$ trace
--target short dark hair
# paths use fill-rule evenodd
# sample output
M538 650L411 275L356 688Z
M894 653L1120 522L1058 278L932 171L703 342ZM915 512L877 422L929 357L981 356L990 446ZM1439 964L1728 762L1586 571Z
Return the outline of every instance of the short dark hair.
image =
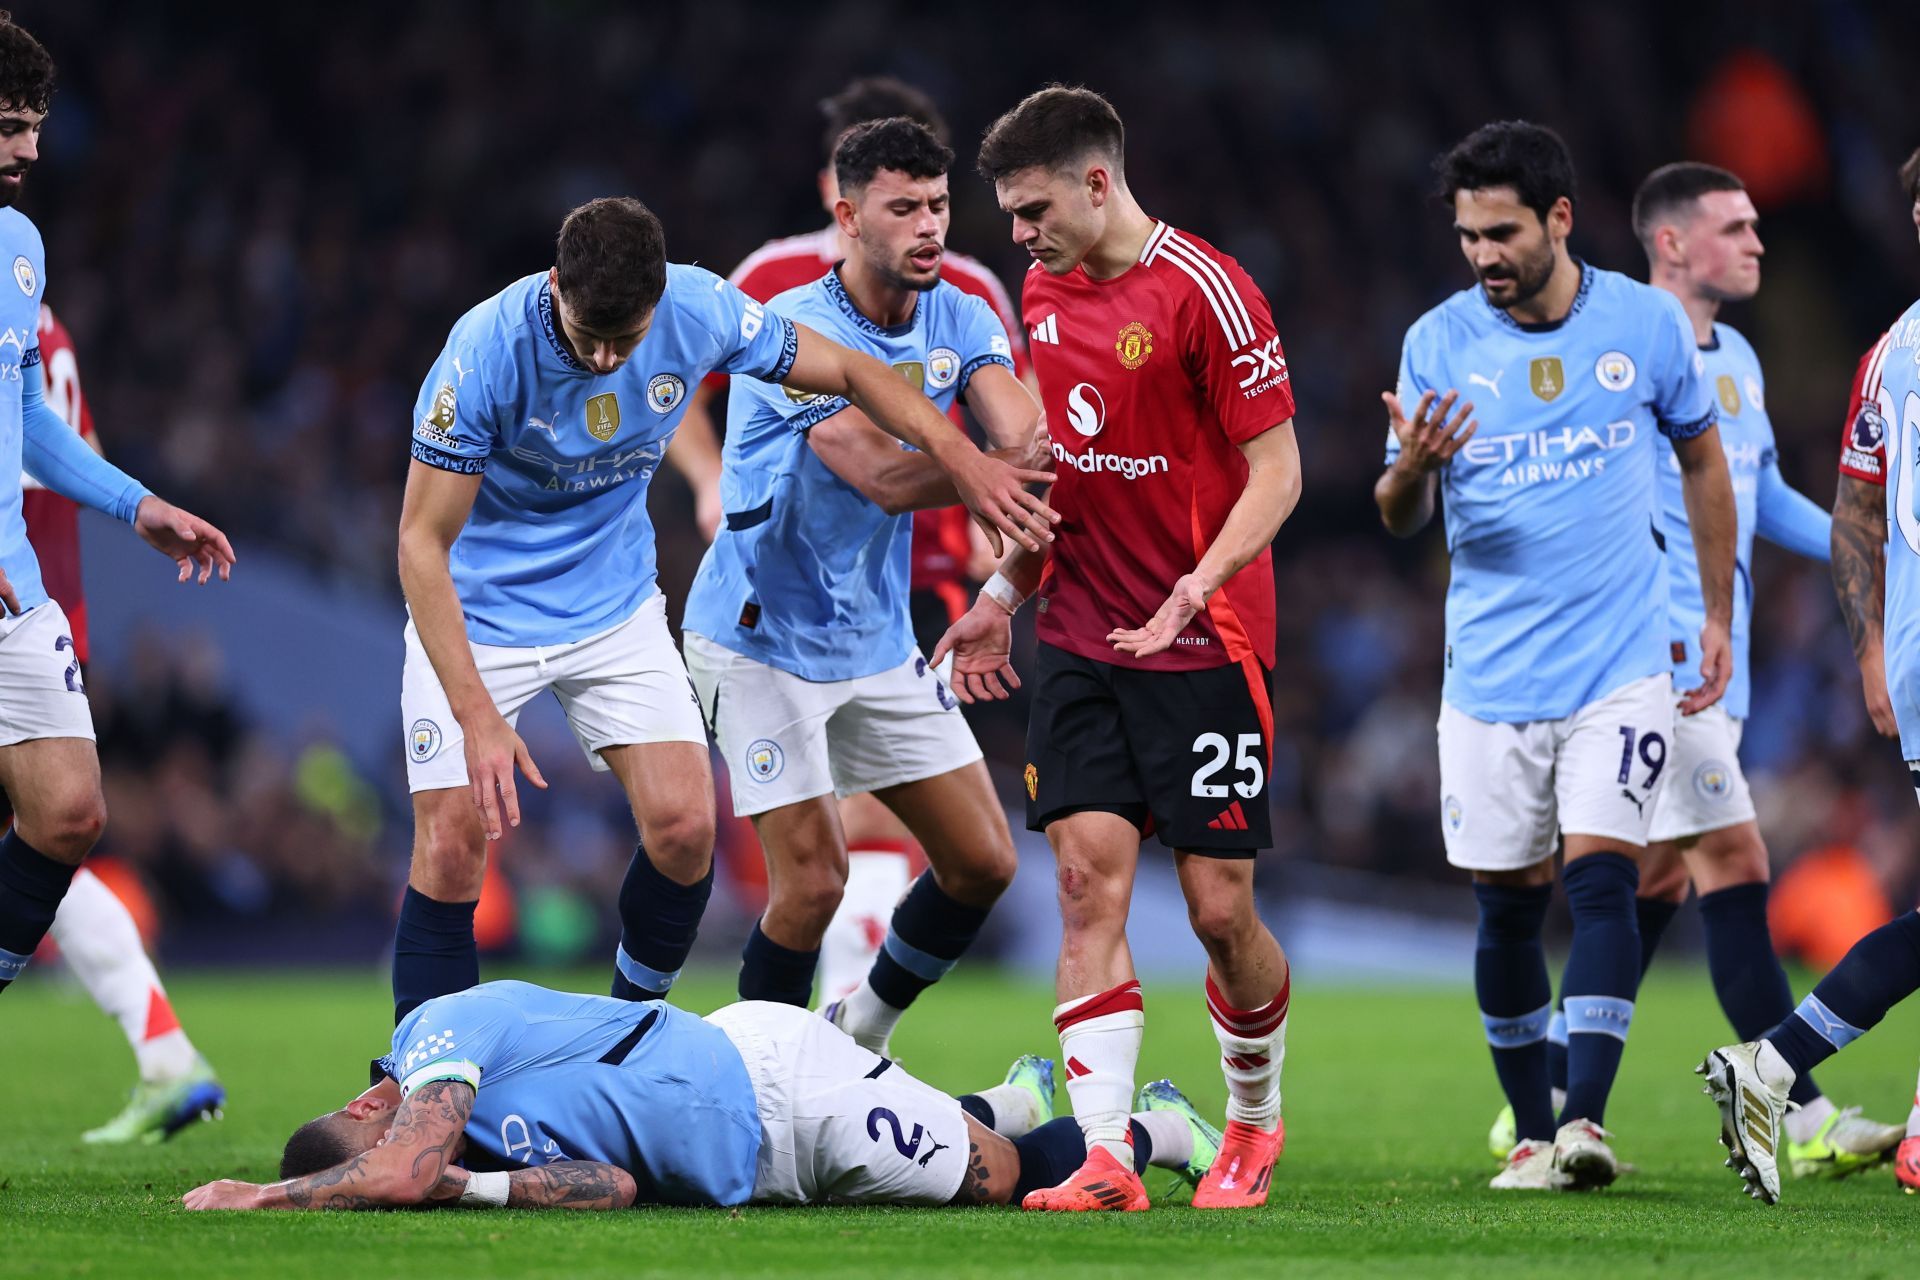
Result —
M279 1174L281 1179L301 1177L341 1164L358 1153L344 1132L337 1113L330 1113L307 1122L294 1131L284 1148Z
M947 124L931 98L920 90L892 76L872 76L854 79L838 92L820 101L819 107L825 120L823 152L831 165L841 137L854 126L873 120L905 117L926 127L940 143L950 140Z
M558 234L555 262L559 291L573 320L588 329L614 331L651 312L664 293L666 258L664 231L657 217L640 201L626 196L594 199L569 212Z
M1554 204L1563 196L1572 202L1576 191L1575 172L1570 153L1563 139L1551 128L1524 121L1499 121L1481 126L1435 160L1436 196L1450 206L1457 192L1506 187L1515 191L1521 203L1535 211L1543 223Z
M1916 148L1907 158L1898 171L1899 178L1905 191L1913 201L1920 202L1920 148Z
M857 124L842 136L832 157L837 183L843 193L866 187L880 170L900 171L915 179L931 179L947 173L955 154L923 125L902 116Z
M13 22L11 13L0 9L0 110L28 110L43 114L49 110L55 74L54 63L45 48L29 33Z
M1651 254L1653 236L1660 226L1707 193L1746 190L1743 181L1729 170L1700 162L1685 161L1668 164L1653 171L1638 188L1632 201L1631 222L1635 234Z
M983 139L976 164L980 175L991 183L1027 168L1040 167L1055 172L1093 151L1108 159L1117 173L1123 171L1124 127L1114 107L1101 95L1085 87L1051 84L1027 97L993 123Z

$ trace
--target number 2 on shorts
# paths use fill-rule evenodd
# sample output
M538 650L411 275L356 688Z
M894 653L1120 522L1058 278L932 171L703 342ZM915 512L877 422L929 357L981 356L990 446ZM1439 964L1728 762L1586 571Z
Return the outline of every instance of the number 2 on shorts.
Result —
M1238 736L1237 751L1232 749L1226 735L1210 732L1199 735L1194 741L1192 751L1211 755L1192 775L1191 794L1196 798L1221 799L1228 795L1229 786L1212 780L1227 767L1231 755L1235 768L1247 774L1248 778L1233 783L1232 788L1243 799L1254 799L1264 784L1264 765L1259 757L1263 744L1260 733L1244 733Z

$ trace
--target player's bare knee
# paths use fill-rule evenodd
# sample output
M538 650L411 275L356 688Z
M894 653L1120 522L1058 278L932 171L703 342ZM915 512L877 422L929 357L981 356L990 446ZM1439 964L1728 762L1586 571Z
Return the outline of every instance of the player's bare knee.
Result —
M1196 936L1211 957L1231 956L1243 950L1258 931L1259 923L1250 898L1224 893L1214 893L1189 903L1189 921Z
M1009 843L1003 847L989 849L963 860L933 867L936 882L944 893L957 901L978 907L986 907L995 903L1011 884L1018 867L1017 857Z
M682 884L692 884L705 876L712 862L715 834L713 811L687 808L645 819L641 825L643 843L655 868L670 879Z
M102 835L107 820L104 801L97 789L89 793L83 791L61 798L29 822L23 814L19 821L22 838L43 855L55 861L75 865L83 861Z

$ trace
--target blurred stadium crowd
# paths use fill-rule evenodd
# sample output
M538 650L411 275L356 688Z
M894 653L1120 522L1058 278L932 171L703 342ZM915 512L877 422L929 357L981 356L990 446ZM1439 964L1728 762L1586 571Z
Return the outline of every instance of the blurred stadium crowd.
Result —
M1398 545L1380 529L1368 492L1382 459L1380 410L1406 324L1468 278L1426 185L1431 155L1483 120L1521 115L1559 128L1582 168L1574 247L1599 264L1645 274L1626 208L1639 177L1669 159L1707 159L1743 174L1762 212L1769 255L1760 299L1727 315L1759 349L1788 481L1830 506L1843 401L1856 357L1920 287L1920 256L1892 170L1920 139L1904 69L1920 40L1920 6L1847 0L1710 5L1452 6L1355 0L1334 7L1102 5L1103 40L1089 43L1078 6L912 8L866 0L788 7L719 0L638 5L478 3L132 6L101 0L17 1L17 13L61 62L59 88L26 207L49 241L49 297L74 333L95 418L109 453L249 546L272 546L390 601L401 625L393 551L413 394L455 317L512 278L545 265L561 213L595 194L637 193L663 216L672 256L725 271L767 237L819 227L817 101L853 74L888 71L925 87L948 112L960 156L951 242L1015 281L1024 264L970 159L983 125L1027 90L1055 78L1099 87L1129 122L1130 179L1149 209L1236 255L1271 297L1295 379L1307 493L1277 545L1282 607L1275 874L1298 860L1442 881L1434 748L1445 555L1434 533ZM399 738L385 774L361 778L327 743L259 732L226 701L216 665L155 642L96 656L95 700L114 822L103 850L133 864L180 920L381 913L404 868L408 829ZM1825 570L1763 549L1756 571L1755 713L1745 748L1764 827L1782 860L1818 851L1897 903L1913 900L1919 831L1896 749L1872 737ZM568 805L543 797L505 859L528 938L591 932L631 840L618 790L549 752L542 761ZM686 492L670 474L654 481L663 583L674 616L701 551ZM1021 757L1023 702L975 721L1009 788Z

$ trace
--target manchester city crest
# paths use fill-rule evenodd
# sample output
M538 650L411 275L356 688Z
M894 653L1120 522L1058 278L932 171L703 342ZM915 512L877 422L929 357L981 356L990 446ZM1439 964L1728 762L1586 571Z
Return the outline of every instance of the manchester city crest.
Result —
M926 364L926 384L936 390L943 390L953 385L957 379L961 363L958 353L951 348L941 347L929 351Z
M1603 353L1597 360L1595 366L1595 377L1601 386L1611 391L1620 392L1629 389L1636 380L1637 372L1634 362L1626 353L1616 350L1612 350Z
M784 765L784 753L777 743L768 739L758 739L748 745L745 762L749 775L758 783L769 783L780 775Z
M418 719L410 726L408 747L410 759L416 763L425 763L436 755L443 741L442 733L438 725L431 719Z
M37 287L36 274L30 261L25 255L16 256L13 266L13 274L19 287L26 296L31 297L36 293Z
M649 407L655 412L662 415L669 413L681 403L685 394L685 383L679 376L669 373L663 373L652 377L647 386L647 396Z

